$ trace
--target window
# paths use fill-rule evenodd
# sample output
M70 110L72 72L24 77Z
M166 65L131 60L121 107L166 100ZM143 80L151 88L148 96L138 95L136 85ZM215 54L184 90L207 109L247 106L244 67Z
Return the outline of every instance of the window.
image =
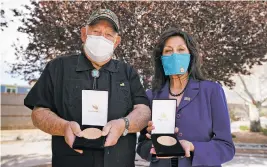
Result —
M6 87L6 93L16 93L16 89L17 91L16 87Z

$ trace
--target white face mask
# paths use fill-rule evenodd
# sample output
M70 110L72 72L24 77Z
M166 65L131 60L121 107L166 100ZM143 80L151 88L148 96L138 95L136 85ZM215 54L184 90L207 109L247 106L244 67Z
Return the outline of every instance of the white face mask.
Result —
M98 62L103 62L109 59L112 55L114 51L114 43L111 41L102 36L87 35L87 37L86 41L84 45L84 50L86 53L93 61Z

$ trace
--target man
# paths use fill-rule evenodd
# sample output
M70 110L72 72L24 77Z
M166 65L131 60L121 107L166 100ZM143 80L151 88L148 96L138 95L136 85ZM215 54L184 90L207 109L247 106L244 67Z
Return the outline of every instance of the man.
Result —
M109 10L105 9L101 9L93 13L89 18L86 26L81 29L81 38L83 42L83 50L81 54L77 55L63 56L53 60L48 63L41 76L24 100L25 105L33 110L32 115L32 121L35 126L43 131L52 135L52 167L134 167L136 139L136 133L145 127L151 116L151 112L148 106L149 103L137 73L132 67L122 62L112 59L113 50L119 45L121 38L119 35L119 22L117 16ZM108 90L109 95L108 106L108 122L104 127L102 131L102 135L106 136L105 146L104 150L96 150L92 149L86 150L76 150L72 149L73 144L76 137L81 135L82 115L82 90L92 89L95 87L100 90ZM95 80L91 74L94 69L99 70L100 76Z

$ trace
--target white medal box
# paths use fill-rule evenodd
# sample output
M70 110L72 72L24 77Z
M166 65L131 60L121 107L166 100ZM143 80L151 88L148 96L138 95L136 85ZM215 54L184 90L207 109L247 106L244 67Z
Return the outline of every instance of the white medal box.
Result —
M158 157L162 157L171 156L169 157L178 156L182 156L186 155L181 145L176 136L175 131L175 127L176 113L177 103L176 99L156 99L152 101L152 119L153 125L155 128L152 132L151 137L156 153Z
M107 124L108 108L108 91L92 90L82 90L82 126L81 128L83 133L83 137L76 137L73 146L74 149L88 150L95 149L99 149L103 150L104 149L104 145L106 138L105 136L102 136L102 128Z
M82 90L82 125L87 125L104 126L107 124L108 108L108 91L90 90Z
M170 134L174 133L175 125L176 106L177 102L176 99L169 99L167 100L153 100L152 103L152 119L153 125L155 128L156 129L152 131L152 134Z

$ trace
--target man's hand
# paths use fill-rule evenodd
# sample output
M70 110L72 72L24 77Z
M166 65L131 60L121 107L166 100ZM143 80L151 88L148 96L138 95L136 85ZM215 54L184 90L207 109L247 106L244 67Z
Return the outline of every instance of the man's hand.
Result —
M64 134L65 140L65 141L72 149L73 144L75 140L76 136L81 137L82 137L82 133L80 132L82 132L78 123L73 121L66 123ZM82 154L84 152L81 150L74 150L77 152Z
M102 133L103 136L107 136L105 144L105 147L112 146L113 146L117 143L119 138L120 138L123 133L125 129L125 123L123 119L116 119L118 120L113 120L107 123L104 127Z

